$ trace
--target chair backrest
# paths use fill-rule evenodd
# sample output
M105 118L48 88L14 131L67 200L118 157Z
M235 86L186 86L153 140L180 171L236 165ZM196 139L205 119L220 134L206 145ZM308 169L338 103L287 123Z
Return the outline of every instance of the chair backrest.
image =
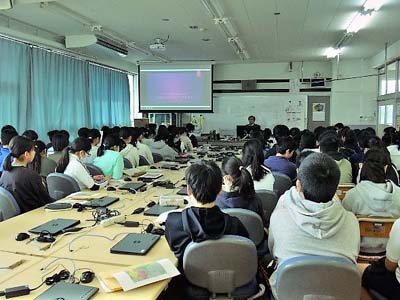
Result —
M131 162L126 158L123 159L124 165L124 169L129 169L133 168L133 166Z
M273 187L274 191L277 194L278 200L282 194L283 194L293 186L291 179L286 175L284 174L273 172L273 175L275 179Z
M71 177L65 174L59 173L52 173L47 176L47 182L49 194L53 199L58 200L63 198L75 192L81 191L80 190L78 183Z
M257 253L254 243L248 239L237 236L227 235L217 240L210 240L199 243L191 242L185 249L183 260L183 267L185 276L189 282L197 286L208 289L211 293L230 293L237 288L247 284L253 280L257 272Z
M150 165L150 164L146 158L144 156L140 155L139 156L139 166L143 166Z
M12 194L7 190L1 187L0 188L0 222L8 219L20 214L21 213L20 208L18 204Z
M355 264L348 259L337 257L315 256L301 256L285 260L279 264L276 276L276 295L278 299L289 300L308 299L323 299L346 300L356 300L360 299L361 285L361 276Z
M102 175L104 175L101 169L96 166L92 164L85 164L86 169L88 170L91 176Z
M356 186L353 184L345 184L343 185L339 185L336 192L337 195L340 200L343 200L346 195L346 193L350 190Z
M266 190L257 190L256 193L257 195L260 199L262 203L264 213L266 222L268 226L269 224L270 218L272 213L276 206L278 201L278 198L275 192L270 191Z
M162 161L163 161L163 159L162 155L161 155L157 153L152 153L154 162L155 163Z
M226 209L222 209L223 212L231 216L237 217L248 231L250 240L252 240L257 247L263 240L264 238L264 227L263 222L260 216L256 213L250 210L238 208L230 208Z
M378 238L389 238L390 231L393 225L397 218L384 217L366 216L356 216L359 222L360 234L361 237Z

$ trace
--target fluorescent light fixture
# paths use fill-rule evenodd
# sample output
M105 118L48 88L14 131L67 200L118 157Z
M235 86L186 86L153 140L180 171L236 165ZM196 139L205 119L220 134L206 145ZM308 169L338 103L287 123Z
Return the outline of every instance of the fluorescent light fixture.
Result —
M364 3L363 7L364 11L372 10L377 11L381 8L386 1L387 0L368 0Z
M334 58L340 54L341 52L341 48L338 48L330 47L326 49L325 54L328 59L330 58Z
M362 28L366 27L367 25L373 17L373 13L364 13L358 12L351 22L347 29L346 28L347 33L356 33Z
M7 10L12 8L13 6L12 0L0 0L0 10Z

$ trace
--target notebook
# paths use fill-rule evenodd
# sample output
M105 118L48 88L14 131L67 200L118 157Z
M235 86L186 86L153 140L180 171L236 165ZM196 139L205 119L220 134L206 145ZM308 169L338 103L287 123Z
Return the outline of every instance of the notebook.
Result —
M150 179L154 180L159 178L163 176L162 174L156 173L147 173L143 175L138 177L138 180L143 179Z
M144 211L144 215L147 216L158 216L163 213L179 208L179 206L175 206L173 205L165 206L155 205L148 209L149 210Z
M113 246L110 250L111 253L118 254L143 255L145 255L155 244L160 238L161 236L148 233L145 234L131 233L126 235L123 239Z
M81 284L77 284L67 283L62 281L57 283L48 289L40 295L33 300L53 300L57 299L68 300L87 300L91 299L93 295L97 293L99 289L95 287L87 286Z
M119 187L120 190L135 190L135 191L139 190L146 185L145 183L141 182L129 182Z
M119 198L115 197L109 197L105 196L105 197L95 200L89 201L83 205L86 207L90 207L94 208L101 207L106 207L120 200Z
M60 233L64 230L68 228L72 227L80 223L80 220L66 219L54 219L34 228L30 229L29 232L32 233L39 234L44 231L46 231L53 235L56 235Z

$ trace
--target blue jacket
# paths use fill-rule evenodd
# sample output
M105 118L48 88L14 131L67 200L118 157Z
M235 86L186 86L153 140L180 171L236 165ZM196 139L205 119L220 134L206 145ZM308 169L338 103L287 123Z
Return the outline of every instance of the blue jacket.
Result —
M3 172L3 163L5 159L10 152L11 151L7 148L5 148L1 147L0 150L0 172Z

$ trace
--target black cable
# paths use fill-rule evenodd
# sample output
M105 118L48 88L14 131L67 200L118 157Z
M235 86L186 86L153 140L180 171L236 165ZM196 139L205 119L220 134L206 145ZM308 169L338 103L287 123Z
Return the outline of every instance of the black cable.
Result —
M43 286L44 285L46 281L43 281L41 284L36 287L32 289L30 289L31 292L36 290Z

